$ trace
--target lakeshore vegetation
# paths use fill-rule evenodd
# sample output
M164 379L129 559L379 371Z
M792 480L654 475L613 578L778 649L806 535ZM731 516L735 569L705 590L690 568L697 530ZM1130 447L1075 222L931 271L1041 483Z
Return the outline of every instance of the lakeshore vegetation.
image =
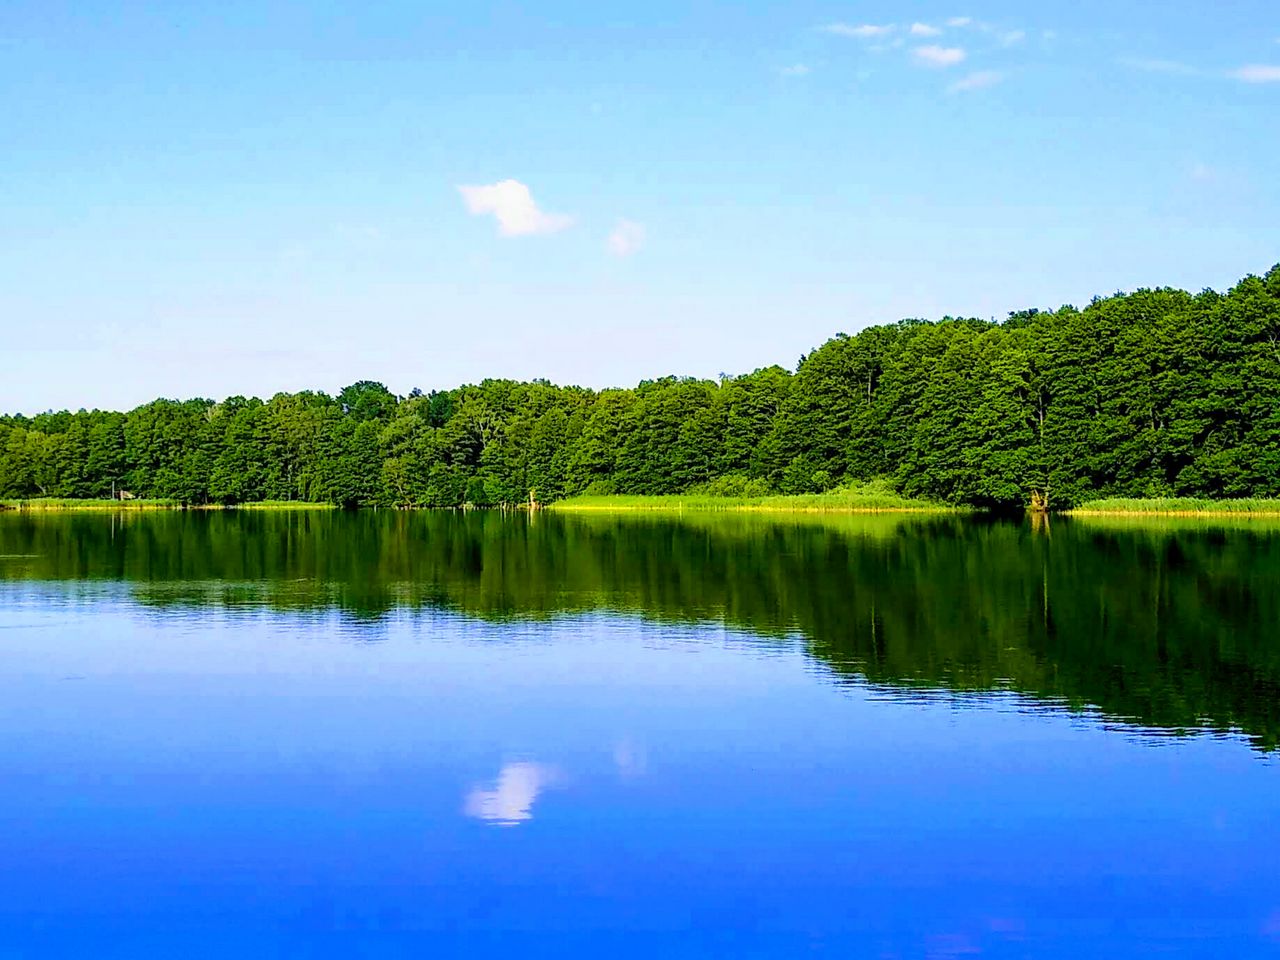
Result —
M352 506L487 506L608 495L762 499L866 491L889 501L1001 508L1035 505L1071 508L1102 498L1171 501L1280 498L1280 269L1279 265L1263 276L1248 276L1227 293L1150 289L1096 299L1086 307L1014 312L1001 322L969 318L910 320L837 336L808 354L792 369L774 366L716 380L667 377L626 389L600 390L501 380L399 397L374 381L355 383L334 396L310 391L270 398L156 400L126 413L95 410L0 417L0 500L107 498L120 489L135 497L191 505L232 505L258 501L310 502Z

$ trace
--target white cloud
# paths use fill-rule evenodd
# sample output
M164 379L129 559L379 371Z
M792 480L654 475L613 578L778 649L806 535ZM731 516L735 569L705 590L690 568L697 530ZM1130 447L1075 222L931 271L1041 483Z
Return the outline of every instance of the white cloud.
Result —
M527 185L513 179L507 179L490 185L472 186L459 186L458 189L469 211L476 215L493 214L498 221L500 234L509 237L557 233L572 224L572 217L544 212L538 208Z
M1026 31L1019 29L1017 30L1011 30L1000 34L999 38L1002 44L1009 46L1018 44L1026 39Z
M862 39L867 39L887 36L895 29L892 24L886 25L865 24L857 25L842 23L834 23L822 28L827 32L837 35Z
M1253 64L1245 66L1231 72L1230 77L1244 82L1257 84L1280 82L1280 66L1272 65Z
M786 77L796 77L808 75L811 71L810 67L802 63L795 64L783 67L778 70L780 75Z
M946 22L948 26L955 28L962 28L971 25L973 21L971 17L963 16L949 18Z
M467 816L506 826L513 826L532 819L532 807L540 792L558 778L553 768L530 762L513 762L503 766L494 784L490 787L475 786L466 797L463 811Z
M966 54L962 48L956 47L944 47L937 45L929 45L915 48L913 52L918 62L929 67L946 68L959 64L965 60Z
M998 84L1004 80L1004 76L1000 71L985 70L971 73L952 84L948 88L948 92L955 93L970 92L989 88Z
M928 24L917 22L911 25L909 29L912 36L929 37L938 36L942 31L938 28Z
M646 229L641 223L620 218L606 241L609 252L618 257L626 257L637 253L644 244L646 237Z

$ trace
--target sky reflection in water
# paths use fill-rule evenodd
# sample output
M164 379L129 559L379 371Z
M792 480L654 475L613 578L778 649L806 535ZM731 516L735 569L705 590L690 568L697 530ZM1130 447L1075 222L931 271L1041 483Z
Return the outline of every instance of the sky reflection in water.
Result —
M37 553L26 572L0 567L0 956L544 956L1280 956L1277 773L1264 694L1275 679L1268 540L1158 539L1155 546L1063 533L1047 548L1013 530L839 531L590 528L538 534L490 526L419 537L351 518L355 528L276 536L294 559L257 568L243 558L264 532L228 528L204 543L228 577L195 579L164 561L167 532L150 529L147 565L56 526L21 533L0 517L0 554ZM929 591L965 578L952 567L978 551L987 575L945 609L964 631L948 635ZM293 576L325 552L314 536L367 559L347 577ZM538 581L532 559L544 547L572 554L549 584ZM1207 727L1158 723L1181 703L1210 716ZM1115 648L1074 630L1103 608ZM1111 591L1117 576L1140 589L1135 603ZM1160 560L1128 574L1127 550ZM176 527L190 551L202 528Z

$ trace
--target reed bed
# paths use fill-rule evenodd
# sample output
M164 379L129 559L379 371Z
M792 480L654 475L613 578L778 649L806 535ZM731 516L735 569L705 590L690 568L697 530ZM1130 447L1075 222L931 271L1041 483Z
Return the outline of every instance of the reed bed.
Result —
M621 495L581 496L549 504L550 510L566 512L626 512L635 511L669 513L690 512L729 512L733 511L827 513L897 513L918 512L949 513L962 512L957 508L922 500L916 500L889 493L859 493L838 491L833 493L804 495L774 495L755 497L729 497L689 495L669 495L655 496Z
M100 499L58 498L38 498L0 500L0 509L7 509L34 512L77 511L100 510L166 510L183 509L183 504L176 500L148 499L120 500L105 498Z
M1108 498L1087 502L1066 512L1070 515L1079 516L1109 515L1118 516L1181 516L1226 515L1244 517L1280 517L1280 499L1266 499L1258 498L1215 500L1192 498Z
M336 509L335 505L328 503L293 501L265 501L232 505L211 504L191 505L172 499L139 499L129 500L78 498L30 498L0 500L0 510L13 510L31 512L99 511L194 510L329 510Z

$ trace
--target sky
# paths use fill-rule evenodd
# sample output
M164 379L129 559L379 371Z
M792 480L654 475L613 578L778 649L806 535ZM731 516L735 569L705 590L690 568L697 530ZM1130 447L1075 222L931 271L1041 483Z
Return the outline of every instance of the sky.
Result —
M131 407L157 397L264 395L378 379L400 394L505 376L603 387L671 374L712 377L795 361L834 334L909 317L996 316L1146 286L1223 289L1280 261L1280 4L1272 0L1142 0L717 3L625 2L127 2L8 0L0 6L0 411Z

